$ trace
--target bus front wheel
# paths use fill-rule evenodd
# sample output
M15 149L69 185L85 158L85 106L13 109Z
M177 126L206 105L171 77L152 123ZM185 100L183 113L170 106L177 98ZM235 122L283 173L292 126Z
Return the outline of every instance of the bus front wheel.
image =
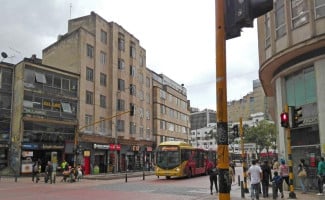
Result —
M170 176L166 176L166 179L170 179L171 177Z
M192 172L190 168L189 167L186 171L186 176L189 178L193 177L192 176Z

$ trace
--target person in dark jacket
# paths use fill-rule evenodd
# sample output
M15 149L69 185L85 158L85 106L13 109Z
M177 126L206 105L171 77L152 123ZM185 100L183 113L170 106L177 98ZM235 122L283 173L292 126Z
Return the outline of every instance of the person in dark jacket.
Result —
M216 193L218 193L218 187L217 183L218 181L217 174L218 176L218 171L216 167L214 165L212 169L211 167L208 172L209 173L210 187L211 195L213 195L213 184L215 185Z
M268 191L269 186L269 182L272 180L271 167L269 165L267 160L265 160L262 165L261 167L262 171L262 187L263 197L265 198L269 196Z
M51 185L53 183L52 176L53 170L53 166L51 162L49 160L45 170L45 183L47 183L49 181Z

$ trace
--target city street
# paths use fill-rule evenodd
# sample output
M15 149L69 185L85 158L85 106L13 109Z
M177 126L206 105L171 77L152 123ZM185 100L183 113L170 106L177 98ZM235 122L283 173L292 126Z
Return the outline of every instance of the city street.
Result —
M43 178L39 183L33 183L30 177L18 177L16 182L14 178L1 177L0 182L0 200L70 200L74 199L83 200L105 200L109 199L120 200L192 200L207 200L218 199L218 194L210 195L209 180L209 176L200 176L192 178L173 178L168 180L163 177L158 178L153 175L146 175L143 179L142 172L129 173L127 179L125 179L125 174L110 174L90 175L78 182L71 183L65 182L61 182L61 177L57 177L57 184L51 184L45 183ZM232 184L232 189L230 193L230 199L236 200L241 199L240 187L238 185L238 175L242 176L242 167L236 167L236 182ZM295 193L298 199L307 199L311 200L320 199L324 200L325 196L317 196L315 191L303 194L298 189ZM246 193L244 199L250 199L250 195ZM285 191L285 199L288 199L288 191ZM268 199L272 199L271 188L269 188L270 196ZM266 199L261 197L259 199Z

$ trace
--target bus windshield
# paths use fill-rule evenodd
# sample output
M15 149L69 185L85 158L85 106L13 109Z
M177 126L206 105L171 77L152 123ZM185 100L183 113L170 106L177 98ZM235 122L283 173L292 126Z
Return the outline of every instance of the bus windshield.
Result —
M163 169L171 169L176 167L180 165L180 152L178 147L176 146L162 146L158 148L157 153L157 158L156 156L157 162L157 166Z

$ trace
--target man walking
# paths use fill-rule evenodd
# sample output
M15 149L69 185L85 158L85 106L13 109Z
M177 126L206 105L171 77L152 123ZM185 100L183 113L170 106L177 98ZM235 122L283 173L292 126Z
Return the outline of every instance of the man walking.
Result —
M262 178L262 171L260 167L261 166L256 165L256 160L254 160L252 161L252 165L248 170L248 177L250 178L251 188L251 196L252 200L254 200L255 197L257 199L255 200L259 200L260 183Z
M320 161L318 164L317 171L318 187L319 193L316 195L323 195L323 185L325 182L325 164L323 156L322 158L321 156Z

